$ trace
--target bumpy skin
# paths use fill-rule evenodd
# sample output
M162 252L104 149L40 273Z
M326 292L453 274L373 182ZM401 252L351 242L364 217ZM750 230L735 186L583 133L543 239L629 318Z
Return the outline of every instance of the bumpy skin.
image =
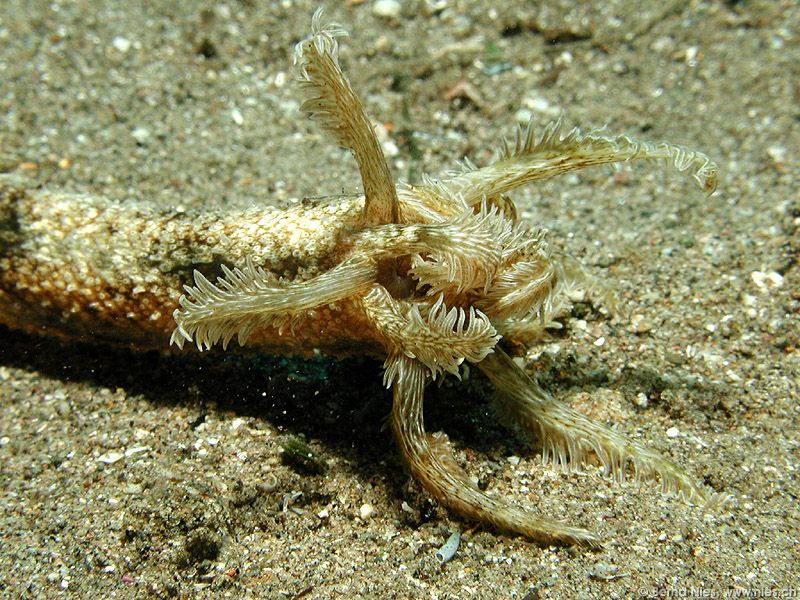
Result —
M222 274L221 265L244 265L249 258L276 276L295 281L309 280L342 261L347 252L349 233L359 227L363 210L363 197L335 197L305 200L293 210L255 209L237 212L157 210L145 204L110 201L104 198L26 189L22 178L0 175L0 323L30 332L145 349L167 349L175 323L173 314L185 285L193 283L195 269L213 281ZM295 327L292 335L283 335L274 327L263 328L254 333L249 342L266 351L307 353L318 347L331 353L377 351L376 338L352 299L335 307L321 306Z
M631 470L639 480L661 480L662 488L693 502L706 503L714 497L671 461L551 399L496 345L502 336L522 345L533 341L567 304L565 292L574 286L594 287L580 265L551 251L544 232L517 222L514 206L506 193L522 185L592 165L657 158L694 177L706 192L714 191L717 169L706 156L666 143L650 143L563 130L560 121L547 126L537 138L532 127L520 131L514 144L504 146L496 162L480 169L467 162L457 173L416 186L396 186L362 106L338 66L336 38L346 34L336 25L321 26L319 10L312 21L313 35L296 47L307 100L302 107L342 146L351 149L360 169L365 196L309 199L290 211L255 209L237 213L157 211L140 205L30 189L13 176L0 176L0 323L32 332L150 349L194 342L201 350L235 341L255 350L301 354L317 349L336 355L363 351L385 357L384 383L393 389L392 426L412 475L440 502L457 513L543 543L600 544L591 532L538 516L479 489L454 460L445 436L425 433L422 406L426 382L449 373L457 376L464 360L476 364L494 384L502 412L541 443L545 457L561 468L572 468L592 458L618 479Z

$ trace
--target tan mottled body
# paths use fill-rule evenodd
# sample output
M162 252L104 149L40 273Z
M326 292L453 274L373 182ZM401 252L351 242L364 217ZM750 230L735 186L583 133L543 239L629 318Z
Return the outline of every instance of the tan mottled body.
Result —
M0 322L12 328L94 342L106 342L143 349L167 349L175 323L173 314L185 285L192 284L195 269L214 281L221 273L220 264L243 264L248 256L286 282L309 279L343 260L350 251L352 232L359 227L364 198L353 196L307 199L288 210L261 208L230 212L159 209L142 202L119 202L100 197L27 189L21 177L0 176ZM347 300L306 313L289 334L270 327L258 330L249 341L249 346L266 351L308 353L318 348L331 353L377 351L378 347L354 301Z

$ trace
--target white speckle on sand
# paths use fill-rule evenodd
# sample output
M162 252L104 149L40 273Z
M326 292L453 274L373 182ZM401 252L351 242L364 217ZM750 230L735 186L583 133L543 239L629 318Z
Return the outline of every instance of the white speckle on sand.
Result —
M399 17L401 13L402 7L401 3L396 0L377 0L373 5L372 11L375 16L387 19L395 19Z

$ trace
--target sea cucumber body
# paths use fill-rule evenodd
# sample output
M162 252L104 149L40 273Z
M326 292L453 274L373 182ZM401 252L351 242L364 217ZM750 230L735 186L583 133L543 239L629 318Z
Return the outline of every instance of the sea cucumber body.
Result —
M242 266L247 258L284 281L305 281L339 263L349 251L348 234L359 226L364 198L355 196L306 199L287 210L258 208L224 212L217 210L197 212L158 208L138 201L114 201L101 197L30 189L19 178L0 176L0 324L36 333L92 342L105 342L142 349L167 349L175 322L172 316L185 285L192 285L195 269L212 281L222 274L221 266ZM304 314L289 333L270 327L261 328L250 337L247 347L262 351L309 353L316 349L333 353L377 351L376 340L356 337L370 331L356 300L346 299Z

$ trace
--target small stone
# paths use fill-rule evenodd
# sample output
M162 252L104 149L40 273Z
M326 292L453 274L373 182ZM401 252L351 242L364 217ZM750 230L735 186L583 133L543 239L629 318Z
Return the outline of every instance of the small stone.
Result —
M625 574L621 573L619 566L606 563L598 563L593 565L589 571L589 578L602 581L611 581L625 576Z
M367 520L375 514L375 509L373 505L367 503L362 505L359 510L359 515L363 520Z
M373 14L379 17L389 19L395 19L401 15L402 6L400 2L396 0L377 0L373 5Z
M767 148L767 153L772 160L776 163L782 163L786 162L787 158L788 152L787 148L783 146L779 146L775 145Z
M558 117L561 113L561 108L550 103L548 99L543 96L533 95L524 99L523 100L523 105L535 114L551 117Z
M772 272L766 273L758 271L751 272L751 278L755 284L760 290L764 291L768 288L777 288L782 286L784 279L782 275L776 272Z
M653 323L643 315L639 314L636 314L632 316L630 321L631 329L634 333L645 333L651 331L653 328Z
M677 438L680 434L680 430L676 427L675 426L668 428L666 431L666 436L669 438Z
M684 54L684 60L688 66L693 67L697 66L699 56L699 52L698 48L694 46L690 46L685 49Z
M149 446L137 446L139 447L135 447L127 449L124 454L125 457L133 456L134 455L149 450Z
M384 141L381 145L385 156L390 157L397 157L400 153L399 147L397 145L392 139Z
M132 136L136 142L140 145L147 145L151 138L151 133L148 128L142 127L135 127L131 133Z
M636 396L633 401L636 406L640 408L646 408L649 403L649 397L643 392L639 392Z
M675 365L679 365L684 364L686 360L685 356L678 352L673 350L665 350L665 356L666 360Z
M124 454L119 452L114 451L110 451L99 456L96 460L103 463L108 464L113 464L124 458Z
M122 53L127 53L130 49L132 45L130 40L122 36L115 36L112 41L112 46L118 51Z

